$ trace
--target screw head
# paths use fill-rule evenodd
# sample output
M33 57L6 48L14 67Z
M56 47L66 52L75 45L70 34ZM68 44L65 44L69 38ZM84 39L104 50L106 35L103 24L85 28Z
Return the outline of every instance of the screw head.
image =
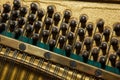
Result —
M50 59L51 58L51 54L49 52L45 52L47 53L44 53L44 57L47 59Z
M99 77L100 76L102 75L102 71L98 69L95 71L95 76Z
M19 43L19 48L22 52L23 51L26 49L26 45L22 43L20 45Z

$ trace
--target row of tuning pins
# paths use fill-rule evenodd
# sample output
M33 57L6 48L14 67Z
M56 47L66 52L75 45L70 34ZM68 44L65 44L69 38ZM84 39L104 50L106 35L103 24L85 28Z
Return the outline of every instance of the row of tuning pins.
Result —
M46 43L50 34L50 30L52 26L53 20L52 18L55 11L55 7L51 5L47 7L47 11L44 22L45 24L45 26L43 27L45 27L43 31L42 32L43 42ZM47 43L51 42L50 46L54 46L56 43L56 42L52 40Z
M64 12L62 21L60 26L61 34L59 37L58 41L59 43L59 48L63 49L62 48L65 50L66 56L68 56L69 58L70 54L71 54L73 41L75 37L75 30L77 26L77 21L75 19L71 19L72 13L70 10L66 9ZM68 39L68 44L67 42Z
M92 40L88 38L84 40L85 34L85 28L84 30L85 26L87 31L88 31L88 35L91 36L92 36L93 31L92 33L93 29L93 24L88 24L86 27L86 23L87 19L86 16L81 16L80 20L81 24L81 28L78 30L78 34L80 38L80 42L76 42L75 45L76 53L79 54L82 46L83 41L84 41L84 45L86 45L87 49L90 50L91 48ZM97 26L99 30L100 33L103 31L104 23L101 19L99 22L98 20ZM110 30L109 29L105 29L104 31L104 35L105 37L109 37L110 33ZM101 35L100 37L97 33L95 36L94 34L94 40L98 43L99 40L100 42ZM105 50L107 47L105 43L101 43L101 49ZM67 46L66 50L67 49L68 49L67 52L70 53L71 51L71 46ZM68 39L71 39L75 37L72 36L74 35L70 33L70 38L69 37L68 35ZM88 58L88 54L87 56L85 52L85 54ZM114 41L112 41L113 43L114 45ZM84 57L84 54L83 55Z
M21 7L21 6L20 2L16 0L17 1L14 1L13 5L13 9L11 13L11 20L9 22L10 26L10 30L11 32L14 31L14 29L16 26L20 26L19 27L15 29L15 32L16 36L18 36L22 34L23 33L23 29L21 28L23 24L24 26L25 22L24 18L27 12L27 9L25 7ZM31 13L28 17L28 21L31 22L29 23L34 22L35 19L33 14L35 14L35 13L37 10L37 6L35 4L31 4L31 9L32 15ZM64 14L65 22L67 23L70 18L70 14L72 13L68 12L65 12ZM51 15L53 12L53 8L52 7L48 7L48 12L47 10L48 14L49 12L48 17L51 17ZM60 15L59 14L55 14L54 17L54 19L57 23L60 19ZM27 25L27 32L31 32L32 29L33 31L32 27L33 29L32 25ZM76 22L74 21L75 20L71 21L70 25L72 26L70 27L75 27L76 26ZM53 34L58 32L56 28L53 28L52 32ZM48 19L47 18L45 23L49 25L50 24L50 20ZM43 16L43 12L39 11L41 15L37 14L42 17ZM35 25L39 26L37 24L39 24L39 22L38 23L37 21ZM17 19L15 18L18 18L18 22L14 21ZM7 9L9 9L8 6L6 10L11 11ZM44 33L45 33L43 30L43 35L44 37ZM71 38L71 34L69 34L70 36ZM21 17L18 16L21 15ZM8 11L3 11L6 12ZM73 30L75 29L70 29ZM21 11L18 11L19 10ZM40 21L40 18L39 19Z
M119 45L119 38L116 37L119 37L119 34L116 29L117 27L118 31L120 30L119 25L120 27L120 24L116 23L118 24L113 25L113 29L112 30L108 29L104 29L103 32L101 31L102 32L105 39L105 41L104 42L100 42L101 45L100 46L98 45L100 48L101 50L102 48L102 52L103 56L99 58L101 59L99 61L103 66L104 69L105 65L109 65L113 67L116 67L120 69L120 62L116 60L119 60L116 58L120 57L119 52L120 54ZM98 40L99 42L100 37Z
M73 43L76 33L77 33L77 36L78 34L81 40L79 41L83 41L83 38L85 34L85 32L84 28L86 27L87 17L86 15L82 15L80 18L79 24L77 25L77 21L75 20L71 20L69 24L70 28L71 28L70 33L69 31L67 35L68 43L65 47L66 55L67 56L69 57L71 53L73 45ZM76 42L75 45L76 50L79 52L80 49L82 44L80 43L82 42ZM87 29L89 33L92 33L93 26L91 24L87 26L89 27ZM69 14L71 13L66 12L66 17L65 21L67 24L67 20L70 19L70 15ZM62 35L64 35L65 31L66 29L67 31L67 27L65 25L65 28L63 24L63 30L62 28L63 32L62 30ZM62 40L63 41L66 41L62 39L65 39L64 36L62 36L60 38L61 41L60 41L63 46L62 42L63 44ZM75 28L76 28L79 30L77 31L79 32L75 32ZM77 27L81 26L81 28L79 29L76 27L79 26Z
M102 68L105 68L105 65L108 65L108 63L107 60L110 61L110 63L112 67L116 67L120 69L120 62L119 61L117 61L117 55L118 55L118 57L120 57L120 49L117 50L116 53L111 54L109 53L109 56L106 56L106 55L100 55L100 49L98 47L95 47L91 49L91 56L89 51L85 50L82 52L83 60L84 60L84 62L87 62L89 58L92 59L93 61L95 61L95 62L100 62L101 63L101 66ZM89 55L90 55L90 56Z
M42 26L42 19L45 14L43 10L39 9L41 10L38 10L38 6L34 3L32 3L30 7L31 11L30 9L30 13L27 18L27 19L29 23L27 24L25 29L28 34L32 33L35 28L35 34L34 32L32 39L33 37L33 41L37 41L39 38L40 33L39 35L38 32L39 30ZM23 32L23 28L22 27L25 23L25 19L24 18L27 12L27 11L26 7L20 7L20 11L17 11L22 13L20 13L21 17L18 18L18 22L17 25L15 21L10 21L10 25L11 29L9 30L14 31L13 29L15 28L12 28L18 26L15 30L15 33L17 37L21 35ZM43 30L41 34L42 34L43 38L48 37L49 33L48 28L49 30L49 27L52 23L52 19L50 18L54 11L53 6L48 6L47 10L48 16L49 17L45 19L46 29L48 30ZM58 23L60 19L60 15L57 13L55 14L54 15L54 21L57 26L57 22ZM36 17L35 19L35 14L37 11L37 15L38 21L35 21ZM56 28L53 28L53 31L52 31L54 35L56 32ZM19 2L18 0L17 2L13 2L15 3ZM14 9L16 10L19 8L15 9L17 8ZM34 21L34 26L33 24Z
M33 42L32 40L32 44L36 45L38 40L39 40L39 31L41 30L42 26L43 25L42 20L44 16L45 15L44 10L38 8L38 5L36 3L32 3L30 4L30 8L27 18L27 20L25 28L25 34L24 35L29 38L32 38Z
M40 36L43 40L42 40L45 44L47 42L50 32L50 28L53 22L53 21L52 17L55 9L53 5L52 7L51 5L47 7L47 13L45 14L42 10L38 10L38 14L37 15L39 16L38 21L37 20L34 24L35 32L33 33L33 37L32 38L34 43L35 43L39 40ZM60 15L57 13L55 13L54 16L54 24L57 25L60 19ZM59 31L57 30L55 26L52 30L53 35L54 35ZM56 40L51 40L50 42L49 40L49 45L52 46L54 45L54 42L52 42ZM33 3L32 2L31 6L35 7L33 9L31 8L33 10L36 10L34 9L36 6L35 5L37 4ZM26 29L32 30L34 29L31 29L31 25L30 24L27 28L26 26ZM34 22L34 19L32 18L27 20L30 20L28 21L33 20L30 22ZM39 29L38 28L41 28L41 32L39 33L38 34ZM42 17L45 16L44 20L42 20ZM33 31L29 31L28 33L32 32ZM33 14L31 14L32 16L33 18ZM40 20L41 22L41 23L39 22ZM56 38L54 36L52 37ZM35 11L32 12L34 13ZM40 25L40 27L38 26ZM28 17L29 19L29 16ZM42 23L42 26L41 24Z
M104 21L103 20L99 20L97 23L97 25L96 25L99 31L99 33L94 33L94 35L92 31L93 31L93 25L92 24L88 24L86 28L86 30L87 30L89 35L87 36L92 36L93 35L93 40L96 42L96 46L100 47L98 46L103 45L105 46L102 46L102 49L106 49L106 45L103 44L105 43L101 43L101 39L102 39L101 33L103 33L104 38L105 36L105 41L108 42L110 37L110 30L108 28L104 29ZM84 41L84 44L90 46L91 42L92 43L90 39L85 39L85 41L84 38L85 32L86 31L82 28L80 28L78 32L78 34L80 37L80 39L81 43L84 39ZM111 43L114 47L115 45L113 44L117 44L117 42L114 38L111 40ZM90 49L90 47L87 48ZM79 44L80 44L80 43L79 42Z
M1 14L0 21L0 32L3 32L7 26L6 22L8 21L10 16L9 15L9 14L11 10L11 8L9 4L4 4L3 7Z
M85 45L88 52L89 50L90 52L91 48L92 43L93 43L91 38L88 37L92 37L93 34L94 36L93 28L93 24L92 23L88 23L88 25L86 25L87 17L86 16L82 16L80 20L80 22L84 23L82 25L81 23L81 28L79 28L78 33L80 41L81 42L76 42L75 47L77 50L76 49L77 52L75 53L79 54L80 51L79 50L81 47L83 42L83 45ZM97 27L100 27L100 26L103 27L104 23L101 23L99 20L97 23ZM96 38L98 39L99 37L99 35L97 35L97 37L96 36L96 34L94 37L97 42L98 40L97 41ZM87 37L89 38L86 38L86 30L88 34ZM102 28L100 28L100 29L101 29ZM101 36L100 35L100 37L101 37ZM77 45L77 43L78 43L78 44Z
M26 33L24 35L28 37L32 37L30 36L34 37L34 35L32 35L34 29L36 33L37 31L38 33L39 28L40 29L42 25L41 21L36 21L36 18L37 16L39 20L39 17L40 19L44 16L41 17L42 16L38 17L39 16L39 14L42 14L40 13L39 12L37 4L31 3L30 5L30 9L29 11L26 7L22 6L20 9L21 14L20 15L22 16L19 16L18 21L18 26L15 30L16 37L20 37L19 36L24 34L22 33ZM26 17L28 18L25 18Z
M12 33L17 26L18 25L21 25L21 23L16 21L21 13L22 16L23 12L21 12L22 7L21 9L20 6L21 8L21 5L19 1L17 0L15 0L13 3L13 7L11 8L10 4L6 3L7 4L3 4L3 13L1 15L1 19L2 17L1 22L1 27L2 27L4 28L0 30L3 31L4 31L5 26L3 26L3 24L7 24L6 25L7 28L9 26L10 33L11 31ZM21 19L20 17L19 21L23 20L23 18ZM19 9L20 7L20 10ZM17 24L17 23L18 23L19 24ZM8 23L8 26L7 25Z
M120 32L119 34L120 28L120 23L115 23L113 26L113 32L112 36L110 40L110 47L109 45L110 48L109 53L108 57L109 55L109 60L108 65L111 65L113 67L117 67L120 71L120 44L119 46L120 42L119 43L120 37L119 39L120 35Z
M47 13L48 13L47 18L45 19L45 24L46 24L46 30L43 30L43 36L46 41L47 39L45 39L47 37L48 38L50 31L48 31L49 27L51 26L52 23L52 20L50 21L50 19L49 18L52 18L53 13L54 13L54 16L53 16L53 23L54 25L52 25L53 27L51 28L51 35L52 35L52 39L49 39L48 43L51 48L55 47L56 43L57 40L56 40L59 35L59 29L57 27L60 20L61 18L61 15L58 12L54 13L54 9L55 9L54 6L49 6L47 7ZM66 30L66 25L63 26L63 29L60 28L61 30ZM68 21L66 20L66 13L64 14L65 15L64 18L65 18L65 21ZM65 41L63 40L61 41L61 38L59 38L59 42ZM68 16L70 18L70 15L69 14L67 15L67 19L68 19ZM64 39L63 36L62 39ZM47 33L46 35L45 33ZM50 22L51 22L51 23ZM44 40L43 41L44 41ZM63 43L62 44L63 44Z
M81 15L80 18L78 26L78 31L76 32L77 34L75 35L79 37L78 41L76 40L73 46L75 47L73 48L77 51L74 53L79 54L80 53L82 48L83 42L84 42L84 43L87 47L90 43L90 41L91 40L87 39L84 41L84 40L86 33L86 29L88 32L89 36L92 36L93 26L94 25L90 24L86 25L87 20L87 16L85 15Z
M51 34L46 37L48 37L49 36L48 43L50 47L51 52L56 45L57 41L57 39L58 39L61 27L59 29L58 25L59 27L61 23L60 24L61 18L61 14L59 12L55 12L55 6L51 5L52 6L48 6L47 9L48 17L51 18L52 18L53 24L52 23L50 28L52 28L48 30L50 30L49 33ZM53 14L54 14L54 15L53 16ZM64 17L63 16L63 18L64 18ZM46 25L46 27L47 27L47 26ZM66 26L65 27L66 29ZM63 38L62 37L62 39L63 39ZM63 44L63 43L62 42L62 44Z
M117 54L119 57L119 48L118 50L119 44L119 40L118 39L113 37L111 38L109 38L110 34L111 33L113 33L109 31L111 30L108 29L100 30L101 28L100 27L100 25L97 24L97 26L99 29L99 32L102 32L103 30L103 35L105 38L105 40L106 42L101 42L101 38L102 38L100 34L98 33L96 33L93 37L93 41L94 39L97 45L97 48L98 46L101 50L102 48L103 53L102 51L103 55L107 55L106 52L107 48L111 46L113 47L113 48L116 52L116 54L110 54L108 57L108 58L111 63L112 67L115 67L115 64L119 69L120 67L118 67L119 65L119 61L117 64L116 62ZM97 61L99 53L99 49L98 51L96 47L94 50L93 48L92 57L93 55L93 60L96 61ZM103 65L105 65L107 60L108 59L104 56L103 56L99 58L99 62ZM88 59L89 55L89 52L85 51L85 54L83 54L84 57ZM119 26L117 23L116 27L115 25L113 31L115 31L115 28ZM110 45L108 47L107 43L108 44L107 42L110 41ZM103 26L101 26L102 27L103 29ZM103 23L102 21L101 23Z
M11 6L8 4L4 4L3 7L3 12L1 16L2 20L1 18L1 22L6 22L6 20L8 20L9 19L8 25L9 23L9 28L10 32L14 32L17 37L21 35L23 32L23 25L25 25L26 21L24 17L26 17L27 12L27 8L25 7L21 7L20 1L16 0L13 2L13 6L12 10L11 10ZM37 5L32 3L31 6L31 14L28 15L28 20L31 25L27 25L27 29L26 27L27 32L33 31L31 30L33 29L32 22L35 21L35 17L34 13L37 11L36 6ZM41 10L38 10L37 14L39 19L40 20L41 20L44 14ZM41 23L39 22L38 22L34 23L34 24L36 31L35 29L36 32L39 30L37 29L41 27ZM1 31L3 31L5 27L5 24L1 24L0 27L1 25ZM9 12L11 11L11 13ZM9 15L11 16L8 16Z
M20 2L17 0L15 0L13 3L13 8L11 8L10 4L6 3L7 4L3 4L3 13L1 15L1 23L7 23L7 21L11 19L12 20L16 20L16 17L17 19L19 15L19 11L17 11L21 6ZM3 27L4 27L4 28L1 28L2 32L4 29L5 27L3 25L0 26ZM8 23L9 23L9 22L8 21ZM13 24L12 23L12 25L13 25Z
M68 44L66 44L65 48L64 48L66 52L66 56L68 56L69 57L71 53L72 49L74 43L73 42L76 34L75 29L78 25L79 26L78 24L77 26L77 21L75 20L71 20L69 24L70 28L70 31L68 31L67 36ZM79 36L81 40L82 38L80 37L83 37L85 33L84 28L86 27L87 17L84 15L83 14L80 18L80 22L79 20L80 23L79 23L81 27L78 31L77 33ZM68 23L68 21L70 18L70 12L68 12L66 11L64 15L65 19L65 23ZM66 31L68 30L67 25L63 24L65 25L62 25L61 29L62 27L62 35L64 35L65 34L66 36ZM81 47L81 43L80 42L76 42L75 45L76 50L79 51ZM61 43L62 46L64 42L65 44L65 38L66 37L62 36L59 38L59 42ZM90 25L90 28L92 28L90 24L88 27L88 31L90 31L89 28Z
M58 34L58 28L56 27L58 24L60 20L60 14L58 13L54 13L55 11L55 7L52 5L51 5L47 7L47 11L46 15L44 14L43 13L43 11L38 11L39 13L38 17L39 16L44 17L42 16L45 15L45 18L43 23L43 27L44 27L41 31L40 35L42 36L44 44L45 43L46 43L50 33L50 29L52 25L53 21L55 26L55 27L52 28L52 32L51 32L53 36L53 39L57 38L56 37L57 32ZM56 40L51 40L51 41L49 41L52 46L51 42L52 41L52 42ZM37 20L42 20L40 18ZM53 15L53 14L54 14L55 15ZM53 17L53 20L52 18ZM38 39L38 38L37 37L37 39Z

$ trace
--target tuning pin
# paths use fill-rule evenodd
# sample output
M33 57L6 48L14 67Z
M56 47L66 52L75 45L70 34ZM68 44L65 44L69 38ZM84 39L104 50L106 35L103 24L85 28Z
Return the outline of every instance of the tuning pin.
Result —
M106 42L102 42L101 45L101 49L106 50L107 48L107 43Z
M42 22L40 21L36 21L34 24L35 33L38 33L39 30L42 26Z
M7 26L5 23L0 23L0 33L4 31Z
M45 23L47 25L51 25L52 23L52 22L51 18L46 18Z
M52 39L51 40L50 39L48 43L49 45L50 51L53 51L53 47L54 48L56 44L56 40Z
M31 3L30 5L31 11L34 15L38 9L38 7L36 3Z
M73 33L77 24L76 20L71 20L70 23L71 30Z
M112 61L115 62L117 57L115 54L111 54L109 57L109 59L112 63Z
M39 38L39 34L35 33L34 33L32 37L33 41L33 44L36 45Z
M116 52L116 53L120 58L120 50L119 48Z
M36 41L37 40L39 39L39 34L35 33L34 33L32 37L32 39Z
M84 42L85 45L91 45L91 39L90 38L86 38Z
M23 33L23 29L21 28L16 28L14 32L15 34L15 38L17 38Z
M14 9L17 10L21 7L21 4L19 0L14 0L13 5Z
M120 62L119 60L116 64L116 66L120 71Z
M80 41L83 41L84 40L85 32L83 28L81 28L78 30L78 34L80 38Z
M26 36L29 37L33 31L33 26L30 24L29 23L26 27Z
M38 20L42 21L42 19L45 14L43 10L41 9L40 8L37 12Z
M21 7L20 10L20 15L23 17L26 15L27 11L26 7Z
M17 20L15 19L19 17L19 12L17 10L13 10L11 13L11 16L12 20Z
M115 54L111 54L109 57L109 59L113 67L115 67L116 60L117 56Z
M45 19L46 29L48 30L50 26L52 23L52 19L48 17L48 18Z
M65 10L64 13L65 23L68 23L71 16L71 11L69 10Z
M28 16L28 20L30 24L34 24L33 23L35 20L35 15L33 14L29 14Z
M30 24L29 23L26 27L26 31L28 34L32 33L33 29L33 26Z
M46 37L50 36L49 35L49 31L47 30L43 30L42 34L43 38Z
M117 36L120 36L120 23L116 23L118 24L115 24L114 30Z
M18 26L23 26L25 24L25 20L24 17L20 17L19 19L18 17Z
M68 45L66 46L65 47L66 56L69 57L70 57L72 48L72 46Z
M92 25L91 23L87 25L87 29L89 36L92 36L93 27L93 23Z
M105 40L108 41L109 40L110 30L108 29L104 29L103 34L105 36Z
M80 18L80 22L82 23L86 23L87 19L88 18L84 15L83 14Z
M103 55L107 54L106 53L107 47L107 43L106 42L102 42L100 47L102 50Z
M78 31L78 35L80 36L84 36L85 34L85 33L84 29L80 28Z
M75 35L71 32L69 32L67 38L68 38L68 42L71 46L73 44L74 36Z
M9 20L9 24L10 28L9 28L11 32L13 32L17 25L17 23L16 22L11 20L10 22Z
M114 38L112 38L111 41L111 45L112 45L114 50L116 51L118 48L118 39Z
M76 27L77 23L75 20L71 20L70 22L70 26L73 28L74 27Z
M56 26L59 22L61 18L60 15L60 13L55 13L54 16L53 20L54 18L54 23Z
M103 32L103 35L108 36L110 35L110 30L109 29L105 29Z
M90 38L86 38L84 41L84 45L86 45L86 49L89 51L91 48L91 44L92 42Z
M43 30L42 33L43 39L43 41L45 44L49 35L49 30Z
M106 57L102 56L101 56L99 60L100 64L101 62L101 67L104 68L105 68L106 61Z
M82 56L84 60L84 62L87 62L89 56L89 52L85 50L84 52L83 50Z
M80 42L76 42L75 44L76 54L79 55L82 45L82 43Z
M55 39L58 33L59 32L57 27L52 27L52 35L53 39Z
M52 16L55 10L55 7L53 5L49 5L47 8L48 17L52 18Z
M100 41L101 39L101 35L99 33L94 35L94 40L96 41Z
M66 23L62 23L61 27L60 27L62 31L62 35L66 35L66 32L68 28Z
M99 46L101 42L101 35L98 33L96 33L93 38L94 38L95 41L97 46Z
M53 27L52 30L52 34L57 34L58 32L58 28L57 27Z
M80 18L81 27L84 28L86 27L87 17L86 15L82 15Z
M93 48L92 51L93 60L96 61L97 61L99 52L99 49L97 48Z
M100 33L102 33L104 28L103 29L104 25L104 21L101 19L97 22L97 26L98 28Z
M59 38L60 48L62 48L65 42L65 36L60 36Z
M2 22L6 22L9 18L9 17L8 13L3 13L1 14Z
M3 13L9 13L11 9L11 6L8 4L3 4Z

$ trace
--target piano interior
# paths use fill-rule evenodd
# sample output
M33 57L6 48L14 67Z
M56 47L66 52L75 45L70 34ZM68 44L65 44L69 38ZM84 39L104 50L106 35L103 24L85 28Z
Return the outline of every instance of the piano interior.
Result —
M0 0L0 80L120 80L120 4L119 6L120 0Z

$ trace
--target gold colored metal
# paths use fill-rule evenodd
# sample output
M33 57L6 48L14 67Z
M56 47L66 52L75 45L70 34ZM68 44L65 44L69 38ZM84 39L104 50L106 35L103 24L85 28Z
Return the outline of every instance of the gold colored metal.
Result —
M52 75L54 74L50 72L43 69L44 68L39 68L38 66L31 64L30 64L26 62L22 62L21 60L13 58L9 56L5 56L0 53L0 58L5 59L7 59L9 61L13 61L17 64L20 64L25 66L28 67L28 66L32 68L33 69L40 70L41 72L40 73L46 74L50 77L53 77L59 79L57 80L61 80L65 79L58 75ZM4 78L4 73L3 76ZM19 76L21 76L20 74ZM11 78L10 80L12 80ZM9 67L8 68L9 70ZM13 71L14 71L14 70L13 69ZM8 77L8 76L7 75L7 77ZM14 75L14 77L15 77L15 76ZM22 79L22 78L21 77L21 79ZM30 78L30 80L31 80L31 79Z
M47 73L60 79L65 79L70 80L71 76L72 76L74 71L75 71L81 72L81 74L79 73L78 75L76 72L75 72L75 76L77 74L77 75L76 80L78 80L78 78L84 79L85 77L85 80L89 80L90 77L95 75L96 70L99 70L103 73L99 76L97 77L102 78L106 80L120 80L120 75L119 75L112 73L109 72L102 69L97 68L81 62L71 59L67 57L62 56L50 51L39 48L29 44L6 37L2 35L0 35L0 44L14 49L22 52L23 53L37 57L41 58L46 60L48 62L44 62L43 69L39 69L43 72ZM30 8L29 6L32 2L36 2L40 8L44 9L46 13L46 10L48 5L55 5L56 9L56 12L60 12L60 13L63 18L63 14L64 10L68 9L69 10L72 12L72 18L75 18L76 21L79 22L79 16L83 14L87 15L88 19L87 23L92 23L94 27L94 29L96 28L96 24L98 20L104 18L105 24L105 26L109 27L114 37L115 35L113 31L113 26L113 25L120 20L120 5L115 3L120 3L120 0L98 0L84 0L80 1L58 0L21 0L21 3L22 5L28 7L26 8ZM13 52L12 53L11 51L9 56L4 56L4 51L5 53L6 48L1 51L0 56L1 58L5 58L22 64L28 66L30 66L34 68L39 70L35 65L40 61L36 59L34 64L30 64L29 61L31 58L32 57L27 57L26 62L21 62L21 58L23 54L22 55L21 53L17 59L12 58ZM56 67L56 65L61 65L68 68L68 67L71 69L75 69L70 71L62 67L61 68L57 75L53 74ZM14 0L0 0L0 14L2 11L2 5L5 3L9 3L11 6L13 1ZM55 65L52 65L52 67L50 71L46 71L46 65L47 66L50 61L50 66L52 62ZM4 70L3 75L6 75L8 70L9 65L7 64L6 63ZM22 44L26 47L25 50L23 50L19 48L20 44ZM72 60L76 65L75 67L71 67L70 64ZM23 70L21 75L24 79L24 75L26 72L27 71ZM64 72L68 72L68 76L67 77L63 75ZM8 79L4 77L0 77L1 80ZM113 50L111 47L110 49L111 53ZM78 27L79 29L80 24L76 29L77 32ZM116 37L119 39L120 41L120 37ZM108 45L110 44L110 41L109 40ZM47 56L48 57L45 57L45 53ZM11 80L15 78L13 77L12 77ZM60 27L60 23L58 27L58 28ZM48 67L47 67L48 70L50 68ZM78 39L77 37L76 41ZM104 41L104 39L101 40ZM101 54L103 53L101 52L100 52ZM12 73L15 74L15 72ZM48 53L47 55L46 52ZM113 3L111 3L112 1ZM111 34L110 36L112 36ZM108 54L107 56L109 56ZM32 75L31 77L33 77ZM85 1L87 2L84 2ZM95 3L96 2L98 3ZM58 40L57 41L58 43ZM94 44L93 45L94 47ZM108 52L109 54L109 51Z
M84 63L76 61L72 59L59 55L53 52L52 52L39 48L26 43L24 43L20 41L15 40L4 36L0 35L0 40L1 38L0 44L1 44L5 45L14 49L20 50L19 48L19 44L23 43L26 47L27 48L23 51L22 52L28 53L28 54L36 56L43 58L45 58L44 55L46 52L49 52L51 56L52 57L48 60L50 61L58 64L62 64L61 65L70 67L70 61L75 61L76 63L76 67L74 67L72 68L82 72L89 74L94 76L95 75L95 71L99 68L94 67ZM106 80L110 79L108 80L114 80L112 79L119 80L120 78L120 76L116 74L105 71L106 70L98 69L102 71L102 75L98 77L105 79Z

